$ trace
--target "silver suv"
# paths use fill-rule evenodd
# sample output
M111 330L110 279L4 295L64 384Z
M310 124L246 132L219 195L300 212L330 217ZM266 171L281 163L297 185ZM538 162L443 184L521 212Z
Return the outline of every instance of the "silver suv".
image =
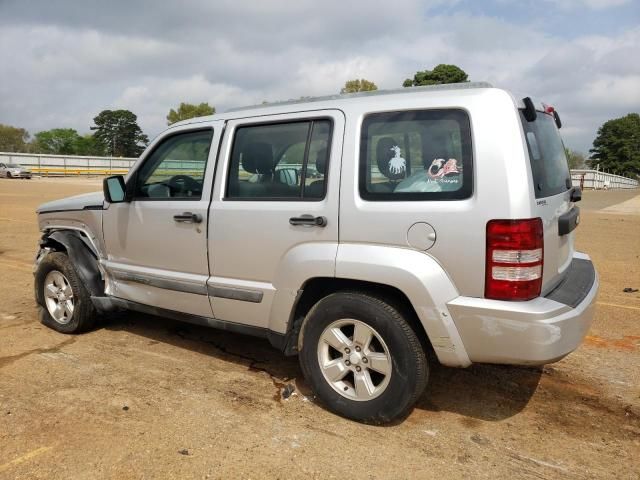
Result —
M574 229L578 225L580 190L572 187L559 129L561 120L553 108L487 85L469 83L368 94L346 95L248 108L176 123L154 140L127 176L107 177L103 192L49 202L38 209L39 226L43 233L36 264L35 286L42 322L60 332L75 333L89 329L99 314L122 308L266 338L287 355L297 354L307 382L327 407L345 417L368 422L384 422L406 415L427 385L430 361L461 368L476 362L535 365L556 361L577 348L590 326L599 281L588 255L574 251Z

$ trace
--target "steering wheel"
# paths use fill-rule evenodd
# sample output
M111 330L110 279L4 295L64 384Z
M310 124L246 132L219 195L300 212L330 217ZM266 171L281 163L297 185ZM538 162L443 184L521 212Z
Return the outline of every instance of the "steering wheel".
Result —
M196 180L191 177L183 174L179 174L172 177L167 181L167 185L170 189L172 193L175 192L198 192L201 190L201 186Z

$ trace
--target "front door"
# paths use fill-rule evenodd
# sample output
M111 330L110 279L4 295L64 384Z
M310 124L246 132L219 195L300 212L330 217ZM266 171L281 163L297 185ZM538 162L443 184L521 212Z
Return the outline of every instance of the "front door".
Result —
M208 211L217 147L222 123L214 122L198 129L192 125L169 131L155 142L149 152L127 177L127 189L131 202L110 204L104 212L104 236L108 254L105 266L114 282L113 296L143 304L190 314L213 317L206 287L209 270L207 250L207 233Z
M217 319L281 331L268 320L277 315L280 327L288 320L288 308L277 308L278 296L288 307L292 304L306 272L313 269L314 274L334 276L338 239L339 174L345 116L341 111L329 110L228 121L222 147L211 210L209 237L211 279L208 287Z

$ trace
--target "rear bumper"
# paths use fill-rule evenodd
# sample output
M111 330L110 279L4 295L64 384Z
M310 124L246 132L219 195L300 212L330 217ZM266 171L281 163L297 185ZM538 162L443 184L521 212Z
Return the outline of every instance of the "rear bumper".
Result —
M598 276L589 257L585 254L575 253L567 278L545 297L541 297L525 302L509 302L467 297L459 297L448 303L448 307L471 362L529 365L539 365L557 361L577 348L587 333L593 319L596 298L599 286Z

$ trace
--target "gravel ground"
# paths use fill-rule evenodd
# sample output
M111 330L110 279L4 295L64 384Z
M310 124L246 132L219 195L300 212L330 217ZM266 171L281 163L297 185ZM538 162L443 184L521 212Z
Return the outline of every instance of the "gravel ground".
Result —
M601 210L636 197L640 192L585 192L576 246L594 258L602 283L594 325L582 347L562 361L542 369L479 365L462 370L433 366L428 390L407 420L385 427L363 426L328 413L311 395L302 378L296 359L283 357L265 341L138 314L121 315L104 323L101 328L80 336L63 336L38 324L32 289L31 264L38 236L33 209L42 201L99 189L99 180L51 179L24 181L0 179L0 376L0 479L177 478L498 478L538 479L543 478L640 478L640 293L622 293L625 287L640 288L640 211L620 215Z

